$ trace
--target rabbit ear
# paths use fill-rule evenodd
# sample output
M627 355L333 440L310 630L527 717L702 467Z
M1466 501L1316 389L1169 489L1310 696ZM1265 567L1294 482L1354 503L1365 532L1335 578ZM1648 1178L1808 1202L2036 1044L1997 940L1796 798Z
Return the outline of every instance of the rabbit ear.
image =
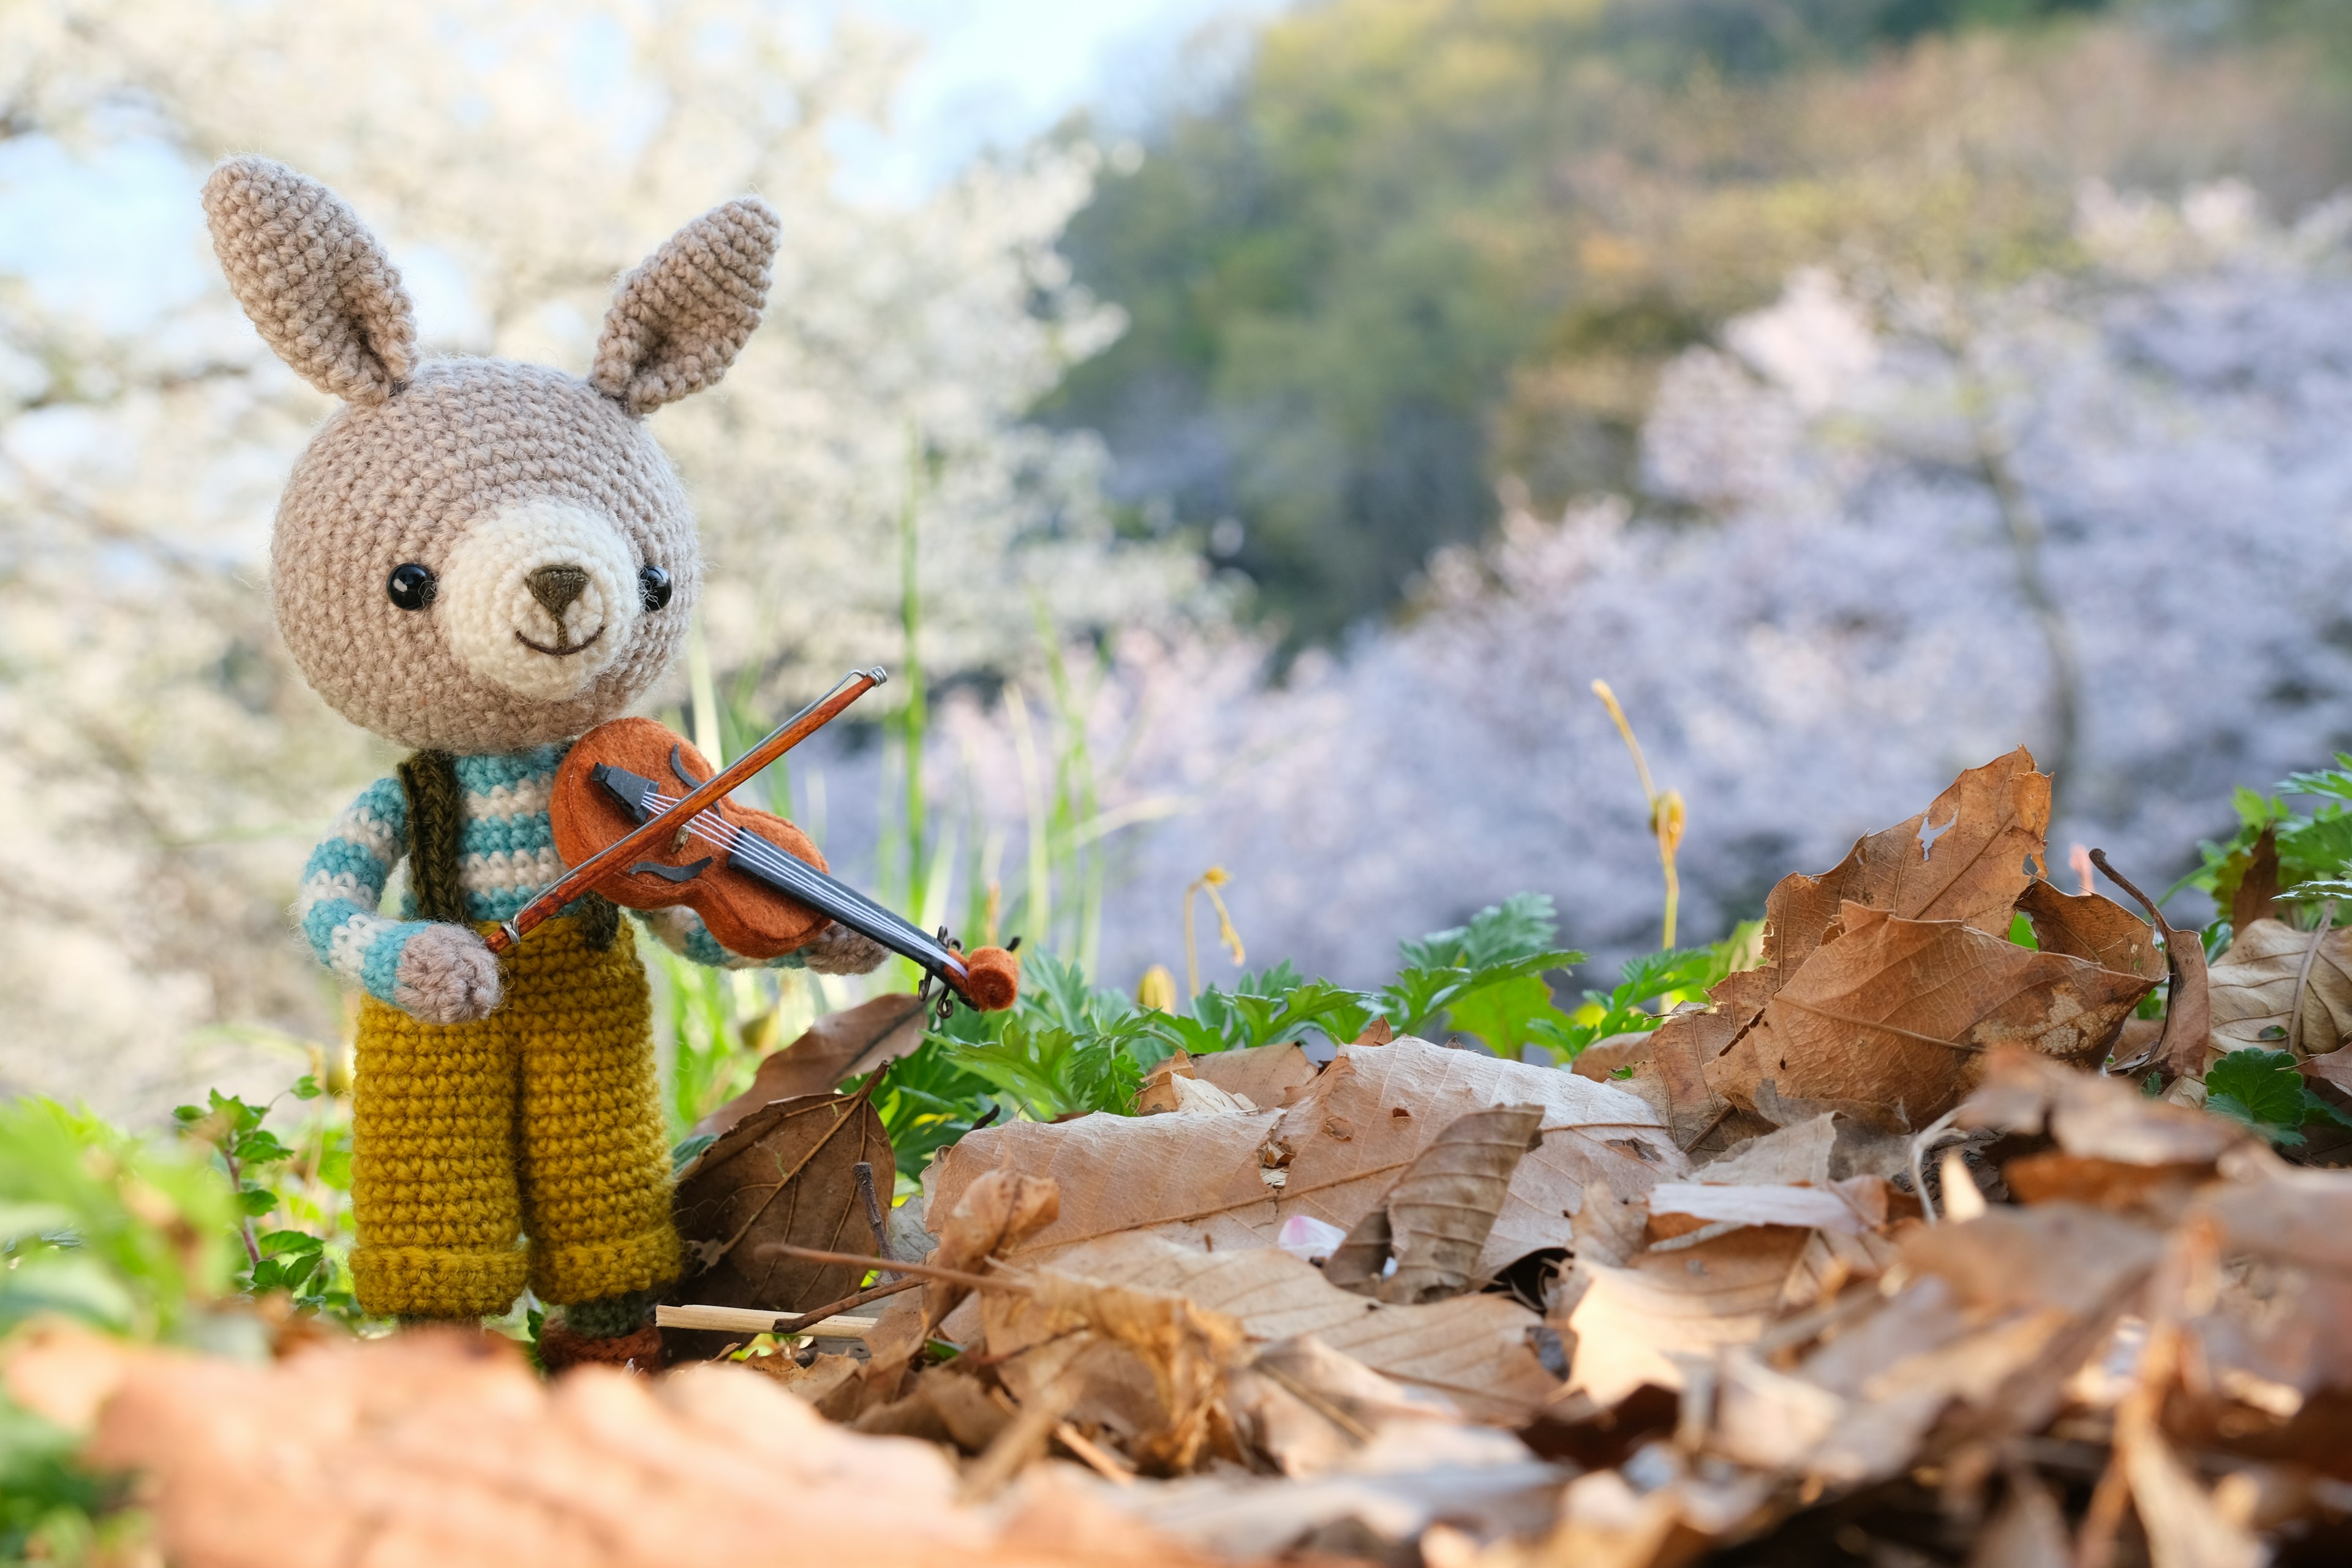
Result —
M250 156L226 160L214 170L202 194L214 247L236 299L270 348L314 386L355 404L382 403L408 381L415 367L415 331L412 304L384 250L349 206L328 187L274 161Z
M623 280L604 322L590 379L599 390L640 416L719 381L760 321L781 230L780 218L764 202L747 197L718 207L688 225Z

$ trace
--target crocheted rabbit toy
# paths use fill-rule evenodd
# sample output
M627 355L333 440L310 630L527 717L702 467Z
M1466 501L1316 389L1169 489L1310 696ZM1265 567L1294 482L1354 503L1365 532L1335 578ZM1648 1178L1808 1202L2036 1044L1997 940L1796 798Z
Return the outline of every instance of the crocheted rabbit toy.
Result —
M406 1319L461 1319L505 1311L525 1286L565 1310L542 1333L548 1362L658 1358L646 1309L680 1268L645 975L615 906L591 895L541 928L501 963L481 938L562 874L548 813L551 780L572 742L644 695L675 652L703 582L692 517L677 474L642 423L646 413L718 382L761 319L780 222L759 200L730 202L689 224L620 284L587 377L494 358L420 359L409 299L382 247L331 190L279 164L251 156L222 163L203 194L215 248L237 300L271 348L311 384L342 400L294 468L273 531L272 591L278 625L311 686L344 717L415 752L352 803L310 859L295 916L320 961L366 993L358 1030L353 1142L354 1279L367 1311ZM780 963L840 973L870 970L886 955L864 936L830 925ZM702 963L741 966L688 910L640 917L662 942ZM405 857L408 889L397 919L378 911L389 874Z

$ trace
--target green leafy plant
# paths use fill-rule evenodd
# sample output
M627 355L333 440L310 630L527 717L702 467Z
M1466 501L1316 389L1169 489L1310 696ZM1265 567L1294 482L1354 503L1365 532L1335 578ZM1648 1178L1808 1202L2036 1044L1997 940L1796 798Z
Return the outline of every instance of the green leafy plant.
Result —
M235 1216L235 1234L245 1258L232 1278L233 1289L253 1296L285 1291L297 1308L356 1325L362 1318L350 1276L351 1218L345 1198L352 1182L348 1107L319 1084L316 1074L306 1074L278 1099L258 1106L213 1089L205 1106L183 1105L173 1115L185 1136L208 1147L228 1181ZM263 1122L287 1096L314 1110L289 1146Z
M104 1330L145 1338L176 1338L186 1324L189 1307L220 1296L232 1288L232 1238L239 1223L230 1193L215 1174L177 1151L131 1137L92 1115L42 1099L23 1099L0 1106L0 1333L37 1314L58 1313Z
M1540 1017L1531 1024L1532 1040L1548 1050L1559 1066L1570 1065L1592 1042L1613 1036L1655 1029L1663 1016L1651 1006L1659 997L1703 991L1718 974L1719 955L1714 946L1653 952L1629 961L1620 971L1620 983L1608 992L1585 991L1586 1005L1572 1016L1559 1020Z
M1385 1016L1399 1035L1423 1035L1450 1025L1477 1037L1499 1055L1515 1056L1530 1038L1537 1021L1565 1023L1541 975L1550 970L1570 968L1585 961L1583 952L1552 948L1557 924L1552 901L1547 894L1523 893L1479 911L1465 924L1399 944L1403 965L1393 981L1374 994L1361 1019L1337 1018L1343 1027L1352 1022L1359 1030L1374 1016Z
M2232 803L2241 825L2228 840L2200 842L2201 865L2170 889L2192 886L2208 892L2225 916L2242 882L2254 862L2262 836L2268 830L2277 857L2279 891L2305 900L2324 896L2342 897L2346 868L2352 864L2352 753L2337 753L2336 769L2295 772L2274 786L2277 793L2270 795L2242 787L2233 792ZM2292 795L2312 797L2322 802L2307 814L2290 812L2284 798Z
M1152 1008L1142 1015L1141 1034L1159 1047L1144 1056L1146 1068L1180 1048L1193 1056L1258 1047L1297 1037L1312 1026L1339 1039L1352 1039L1370 1013L1364 994L1323 980L1304 981L1287 960L1265 972L1243 974L1230 991L1213 984L1202 989L1188 1013Z
M2305 1142L2304 1127L2315 1121L2352 1128L2352 1121L2308 1088L2291 1053L2250 1047L2228 1053L2213 1064L2205 1077L2207 1110L2255 1128L2275 1144L2293 1148Z
M1129 1112L1146 1065L1169 1054L1144 1044L1152 1016L1116 992L1091 987L1079 966L1040 952L1024 966L1023 994L1014 1007L988 1015L959 1009L925 1044L940 1050L937 1065L953 1068L1004 1100L1007 1108L1038 1121L1093 1111ZM922 1071L912 1057L891 1069L890 1084L898 1092L902 1070ZM959 1119L942 1104L939 1111L949 1122Z

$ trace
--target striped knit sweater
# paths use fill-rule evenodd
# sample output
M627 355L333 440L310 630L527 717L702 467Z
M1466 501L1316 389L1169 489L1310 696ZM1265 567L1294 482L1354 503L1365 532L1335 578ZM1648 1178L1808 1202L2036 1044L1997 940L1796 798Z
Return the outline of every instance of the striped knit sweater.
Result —
M416 920L414 895L406 896L398 920L379 912L383 889L407 846L407 805L397 777L377 780L345 811L309 860L294 916L321 963L381 1000L397 1005L394 990L403 949L428 922ZM561 876L565 867L554 846L549 805L554 778L569 742L510 754L457 757L454 764L463 796L461 882L468 921L508 920ZM662 942L698 963L736 968L760 965L720 946L692 911L677 907L637 916ZM769 962L772 967L802 967L795 952Z

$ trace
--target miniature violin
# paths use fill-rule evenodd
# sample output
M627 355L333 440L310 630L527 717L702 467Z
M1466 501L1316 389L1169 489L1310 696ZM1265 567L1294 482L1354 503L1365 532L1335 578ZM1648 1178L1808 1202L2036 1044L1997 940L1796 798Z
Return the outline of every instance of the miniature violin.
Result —
M1008 1007L1018 994L1019 963L1011 950L987 946L966 954L941 931L932 936L828 875L824 857L788 819L733 801L729 793L887 678L876 668L857 671L723 769L714 770L693 745L650 719L621 719L597 727L574 744L558 772L550 805L556 848L572 869L487 939L493 952L506 952L535 926L591 889L633 910L690 907L722 946L747 958L769 959L802 947L832 920L912 961L948 994L983 1012Z

